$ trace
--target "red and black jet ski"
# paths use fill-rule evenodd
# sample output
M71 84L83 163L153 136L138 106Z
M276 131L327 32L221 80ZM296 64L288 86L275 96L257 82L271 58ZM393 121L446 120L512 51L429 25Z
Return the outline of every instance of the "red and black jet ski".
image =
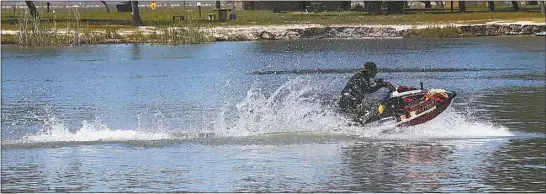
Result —
M421 82L421 89L411 88L403 86L399 86L392 89L386 98L382 101L377 109L377 113L369 119L363 122L364 125L373 125L373 123L380 124L388 122L389 123L393 123L397 127L404 127L417 125L431 120L440 114L450 106L457 92L452 91L447 91L443 89L424 89Z

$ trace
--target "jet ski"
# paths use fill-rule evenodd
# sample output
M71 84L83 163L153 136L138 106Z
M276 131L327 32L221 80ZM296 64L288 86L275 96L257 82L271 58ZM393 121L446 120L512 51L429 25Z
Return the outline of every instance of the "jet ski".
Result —
M453 100L456 96L456 92L442 89L423 89L423 85L421 82L421 87L420 89L401 86L393 87L388 94L380 103L377 109L377 112L364 121L360 121L364 126L373 125L380 125L386 123L394 124L397 127L406 127L421 124L431 120L443 112L452 104Z

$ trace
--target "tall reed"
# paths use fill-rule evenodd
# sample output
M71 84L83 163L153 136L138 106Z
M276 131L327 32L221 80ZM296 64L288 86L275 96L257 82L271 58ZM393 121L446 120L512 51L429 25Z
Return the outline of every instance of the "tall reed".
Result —
M196 44L214 41L210 26L206 26L202 24L195 18L190 17L186 20L180 21L173 21L162 28L152 28L152 30L138 30L134 33L127 34L123 34L118 33L118 29L114 27L108 27L103 32L90 30L88 24L82 28L80 17L80 12L76 9L71 9L66 17L64 29L57 24L57 15L53 11L53 19L44 22L38 18L34 18L28 10L21 14L17 23L18 32L16 35L16 44L24 46L40 46L63 45L74 45L112 42L123 43L152 43L175 44ZM158 21L151 20L151 23Z
M146 39L150 42L168 44L196 44L210 42L214 40L210 31L210 27L206 26L201 23L196 21L196 18L190 16L186 20L174 21L169 25L159 30L153 30L146 35L140 34L139 36L144 39ZM153 23L158 21L149 21Z
M74 15L76 18L76 31L74 35L71 34L72 30L70 27L70 17L67 23L66 30L63 34L59 34L57 28L57 22L56 24L57 17L55 13L53 13L53 23L51 26L51 22L43 23L40 18L34 17L26 9L24 13L23 11L17 20L17 27L18 31L16 35L16 44L23 46L40 46L63 45L68 45L79 44L79 13L77 10L73 11Z
M177 44L192 44L209 42L213 41L212 35L210 32L210 27L204 26L201 24L194 21L194 18L188 18L188 21L182 21L174 22L173 25L164 30L163 31L163 37L160 42L166 43Z

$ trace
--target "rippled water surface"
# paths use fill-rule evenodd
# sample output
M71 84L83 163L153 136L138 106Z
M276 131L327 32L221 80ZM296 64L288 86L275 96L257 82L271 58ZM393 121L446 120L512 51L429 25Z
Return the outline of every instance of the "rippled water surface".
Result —
M226 42L212 44L175 46L140 44L98 45L75 47L24 48L2 45L2 86L2 149L1 180L2 192L155 192L186 191L231 192L235 191L266 192L518 192L526 191L546 192L545 37L487 37L463 39L395 39ZM382 128L354 126L349 118L337 110L338 95L348 79L366 61L375 61L380 69L378 76L398 85L417 86L422 82L426 88L443 88L456 91L458 95L452 107L432 121L415 127L386 130Z

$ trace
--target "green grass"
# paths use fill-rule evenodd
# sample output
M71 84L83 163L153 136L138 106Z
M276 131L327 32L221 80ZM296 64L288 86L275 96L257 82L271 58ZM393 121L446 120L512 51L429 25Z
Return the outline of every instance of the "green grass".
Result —
M148 7L141 10L141 17L144 21L146 25L160 27L173 26L172 15L182 15L200 25L209 27L218 26L259 25L302 24L320 24L327 25L350 24L384 24L388 25L403 24L433 24L456 23L481 23L492 20L501 20L546 22L544 16L537 12L529 12L525 11L515 12L474 12L479 11L487 10L487 8L471 8L468 13L461 14L457 13L449 13L449 10L445 10L437 11L433 10L423 13L411 13L399 15L370 15L366 12L353 12L349 11L316 13L301 14L300 12L276 13L264 10L236 10L237 20L230 20L224 23L206 20L209 13L217 13L211 9L202 9L202 18L199 18L196 8L189 11L178 8L163 8L152 12ZM133 23L130 13L120 13L113 10L110 14L101 9L95 8L93 9L79 9L82 25L94 29L105 29L109 26L113 25L120 29L134 29ZM14 14L12 10L6 9L2 11L2 29L15 29L13 22L23 9L20 9ZM64 28L67 24L68 10L58 10L56 14L57 18L57 25ZM54 17L52 13L41 13L42 18L46 20L52 20ZM498 10L506 9L499 6Z
M266 10L236 10L237 19L222 23L218 21L210 21L206 19L209 13L217 13L210 8L203 10L200 18L196 8L183 9L179 8L158 8L155 12L148 8L140 9L141 17L146 25L158 27L158 32L147 35L137 33L124 38L117 33L123 30L134 30L138 27L133 25L133 21L130 13L122 13L116 12L115 7L111 6L112 12L108 13L102 8L78 8L79 18L79 23L77 30L82 34L83 40L90 43L97 42L103 42L109 39L117 39L123 42L147 42L170 43L178 44L207 42L212 40L202 33L195 29L200 28L208 28L219 26L264 25L303 24L344 25L380 24L389 25L405 24L412 25L423 24L433 26L440 24L458 23L463 24L473 24L482 23L493 20L520 21L530 21L546 23L545 17L539 12L526 10L530 9L536 9L537 7L522 6L519 12L508 11L509 7L497 5L497 12L487 12L487 8L469 8L467 13L450 13L449 6L444 9L432 9L425 11L408 11L404 14L394 15L370 15L366 12L349 11L314 13L303 14L299 12L277 13ZM55 14L39 10L42 20L39 25L41 31L33 32L27 29L27 37L22 39L15 36L2 35L2 43L11 43L27 39L34 45L37 40L30 40L41 35L48 35L41 41L52 42L38 44L59 44L55 42L71 42L56 36L50 36L42 30L51 29L55 26L59 31L66 29L76 30L74 14L70 14L70 9L58 9ZM413 28L406 37L454 37L467 36L454 27L444 29L437 27L419 30ZM4 30L18 30L22 28L16 24L26 9L17 9L15 13L10 9L3 9L1 15L2 22L0 27ZM185 16L185 21L172 22L172 16L180 16ZM169 27L181 27L190 30L167 30ZM106 34L98 34L94 31L102 31Z

